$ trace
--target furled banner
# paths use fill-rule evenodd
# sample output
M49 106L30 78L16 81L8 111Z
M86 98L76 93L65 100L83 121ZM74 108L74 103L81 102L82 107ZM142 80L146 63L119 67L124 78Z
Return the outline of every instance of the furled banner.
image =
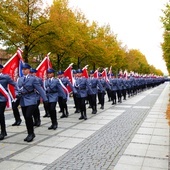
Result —
M2 71L3 74L7 74L15 81L17 81L18 77L18 76L22 76L22 70L21 72L22 68L23 61L22 54L21 56L22 50L20 49L18 49L16 53L12 56L4 66L3 70ZM8 86L9 93L12 99L12 101L15 100L15 90L13 86L11 85Z
M72 85L73 85L73 80L72 67L73 63L71 63L64 72L64 76L68 78ZM71 86L66 85L68 86L66 87L69 93L73 90L69 87Z
M49 58L50 53L49 52L46 56L36 69L37 71L36 76L42 78L40 79L45 80L47 77L47 70L50 68L52 68L52 64Z
M87 69L88 65L87 65L81 70L83 71L82 76L85 76L83 77L88 78L89 77Z

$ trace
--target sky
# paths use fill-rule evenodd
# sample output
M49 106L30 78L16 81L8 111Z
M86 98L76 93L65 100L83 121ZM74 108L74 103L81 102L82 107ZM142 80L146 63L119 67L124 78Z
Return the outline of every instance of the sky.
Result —
M73 9L73 10L77 8L81 10L89 21L93 21L97 22L99 26L105 25L109 24L113 33L117 35L117 39L122 42L123 46L126 45L128 49L135 49L140 50L141 53L145 55L147 60L149 64L154 65L158 69L162 70L163 74L168 74L165 63L162 56L161 42L163 42L163 26L160 20L160 16L164 16L163 15L162 9L165 9L165 4L170 0L69 0L69 7ZM50 4L53 0L45 0Z

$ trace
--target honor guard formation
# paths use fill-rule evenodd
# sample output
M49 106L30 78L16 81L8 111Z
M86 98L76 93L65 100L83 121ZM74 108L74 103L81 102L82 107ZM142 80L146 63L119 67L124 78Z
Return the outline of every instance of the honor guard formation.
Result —
M59 107L61 114L60 118L67 118L69 115L69 111L67 105L69 94L68 88L70 88L72 92L73 97L75 106L75 112L80 114L79 120L87 120L86 105L88 104L91 109L91 114L97 114L97 105L100 105L99 109L104 109L105 99L106 94L109 101L111 105L115 105L122 102L122 100L126 100L131 97L143 91L154 87L164 83L165 79L163 77L157 76L138 75L132 74L125 74L121 73L115 76L115 75L111 73L105 76L103 76L102 72L97 72L97 76L93 70L90 70L88 78L83 75L83 69L72 70L72 74L73 82L70 82L70 79L64 75L64 73L61 69L57 72L52 68L47 69L47 77L44 81L39 77L36 76L37 70L31 67L28 63L24 63L22 67L23 77L18 77L15 82L8 74L3 74L3 65L0 65L0 84L2 87L0 93L0 121L1 129L0 140L3 140L7 134L6 129L4 112L8 102L7 94L8 96L8 85L12 85L14 88L15 96L15 100L12 101L12 109L15 121L11 126L19 126L22 122L19 111L18 107L20 106L24 118L27 131L28 135L23 140L27 142L31 142L35 138L34 127L38 127L41 126L41 116L39 108L40 103L43 103L45 114L43 117L50 117L51 121L51 126L47 128L50 130L54 130L58 129L57 112L56 108Z

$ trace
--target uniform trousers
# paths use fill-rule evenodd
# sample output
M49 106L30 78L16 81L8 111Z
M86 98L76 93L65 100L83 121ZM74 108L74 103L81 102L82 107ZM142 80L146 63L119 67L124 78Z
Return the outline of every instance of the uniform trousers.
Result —
M93 111L97 111L97 103L96 94L91 94L93 95L89 95L89 102L91 106Z
M6 102L0 102L0 121L1 129L1 133L7 132L6 131L5 118L4 114L6 106Z
M37 103L36 108L33 114L34 120L35 123L40 122L40 109L39 111L40 100L37 100Z
M98 92L98 96L99 102L101 105L102 106L104 106L104 101L105 93L102 93Z
M57 102L49 102L48 105L49 112L51 120L53 126L58 124L57 121L57 115L56 108Z
M59 96L58 98L58 102L60 107L61 112L65 115L68 115L68 110L67 103L67 99L62 99L64 98Z
M80 112L82 113L85 112L86 114L86 104L85 103L86 97L82 97L84 98L78 98L78 104L80 108Z
M34 133L33 122L33 113L35 112L36 106L37 105L31 105L29 106L23 106L21 107L23 115L25 120L27 131L29 135Z
M12 108L14 117L16 122L21 121L20 115L18 107L20 103L20 99L18 99L14 102L12 102Z

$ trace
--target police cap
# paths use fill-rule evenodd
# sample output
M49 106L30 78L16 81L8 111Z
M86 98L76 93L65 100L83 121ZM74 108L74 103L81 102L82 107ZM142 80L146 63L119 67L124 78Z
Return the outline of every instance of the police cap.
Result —
M57 75L61 75L65 73L64 72L60 70L60 71L57 72Z
M32 68L30 70L31 73L36 73L38 71L36 69Z
M90 74L94 74L94 70L90 70Z
M53 68L49 68L47 71L47 73L55 73L55 70Z
M22 69L31 69L31 67L28 63L24 63L22 66Z
M83 69L79 69L75 72L80 73L84 72L81 70Z

